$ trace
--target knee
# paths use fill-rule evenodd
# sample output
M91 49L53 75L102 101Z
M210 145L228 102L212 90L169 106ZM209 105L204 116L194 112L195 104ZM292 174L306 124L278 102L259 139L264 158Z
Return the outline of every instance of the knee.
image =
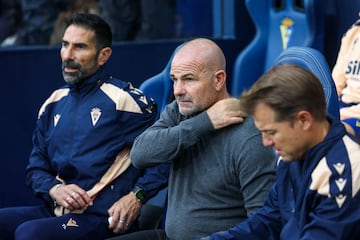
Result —
M40 239L44 239L41 233L45 230L41 228L38 224L33 224L30 220L29 222L25 222L18 226L18 227L15 232L15 239L18 240L29 240Z

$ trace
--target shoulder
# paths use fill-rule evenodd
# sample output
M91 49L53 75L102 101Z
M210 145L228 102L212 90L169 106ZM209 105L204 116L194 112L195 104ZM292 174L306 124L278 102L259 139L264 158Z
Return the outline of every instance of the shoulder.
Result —
M272 148L264 146L262 140L261 132L255 127L254 122L252 117L248 116L241 124L238 124L228 129L226 133L226 140L232 148L232 151L238 153L242 156L245 156L246 161L253 161L255 158L258 161L268 161L268 159L276 159Z
M250 141L255 138L256 139L261 139L261 134L259 130L255 127L253 118L251 116L247 116L242 123L231 126L230 132L229 134L231 134L233 138L238 138L238 141L246 141L244 142Z
M310 190L316 191L319 194L328 197L333 197L340 209L346 200L352 199L360 190L360 183L357 176L360 176L360 146L348 136L345 135L342 139L342 141L337 142L327 154L327 155L322 158L314 169L311 174L311 181Z
M63 98L67 96L69 93L69 88L67 87L63 87L58 89L53 92L52 93L48 99L44 102L40 108L39 112L38 113L38 117L39 119L44 112L45 112L46 108L48 105L59 101Z
M102 84L100 88L104 93L106 95L116 104L116 110L123 111L138 113L150 112L150 113L157 109L154 100L149 97L144 95L141 90L137 89L138 88L133 87L131 83L122 81L115 78L110 78L109 80Z

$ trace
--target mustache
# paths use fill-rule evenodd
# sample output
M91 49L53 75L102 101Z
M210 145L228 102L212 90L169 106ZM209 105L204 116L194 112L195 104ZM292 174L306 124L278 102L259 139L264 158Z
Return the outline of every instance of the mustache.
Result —
M177 101L192 101L192 98L186 95L180 95L175 97Z
M80 69L81 67L81 65L80 64L75 62L76 61L64 61L62 64L62 68L64 71L64 68L69 67L69 68Z

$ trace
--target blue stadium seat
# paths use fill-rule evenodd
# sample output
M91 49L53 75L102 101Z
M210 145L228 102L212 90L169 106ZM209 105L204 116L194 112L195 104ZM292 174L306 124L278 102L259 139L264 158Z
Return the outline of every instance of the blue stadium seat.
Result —
M233 96L237 96L245 89L249 88L252 84L262 74L272 65L276 57L286 48L292 46L307 46L322 50L324 45L324 24L325 14L323 4L324 1L314 0L246 0L246 6L255 25L256 29L255 37L245 49L241 51L234 64L231 92Z
M167 64L163 70L159 73L143 81L139 88L144 94L153 98L157 104L160 113L171 100L173 93L172 81L170 77L170 73L171 63L174 56L176 52L182 44L180 44L174 51L171 56ZM158 193L153 197L146 202L143 206L139 218L139 226L141 230L144 230L156 228L163 228L164 226L165 217L164 212L166 212L167 196L167 187L166 187Z
M329 66L323 54L319 51L313 48L307 47L289 47L280 54L275 61L274 65L281 64L295 64L305 68L310 71L317 76L323 85L327 106L328 113L335 117L339 118L339 108L338 97L334 81L333 80Z
M158 106L159 112L161 112L171 99L172 95L172 81L170 77L170 69L172 60L175 53L179 47L183 44L180 44L174 51L171 56L167 64L163 70L159 73L143 81L139 88L143 91L144 94L153 98L157 104Z

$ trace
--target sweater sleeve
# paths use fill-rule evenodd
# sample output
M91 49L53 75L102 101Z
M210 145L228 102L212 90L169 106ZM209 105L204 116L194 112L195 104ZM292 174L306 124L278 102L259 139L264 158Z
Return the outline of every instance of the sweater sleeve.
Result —
M144 174L137 181L135 185L139 187L145 191L146 193L145 202L158 193L158 192L166 187L168 183L170 164L168 163L162 163L155 166L147 168L144 170Z
M276 169L276 158L272 149L268 147L263 147L261 135L258 131L250 135L244 143L240 152L240 161L238 167L238 176L242 193L243 193L245 208L249 217L252 214L257 210L263 206L271 188L275 181Z
M183 150L197 143L200 135L201 135L205 132L213 131L214 129L210 120L206 112L203 112L191 118L186 118L179 113L176 102L173 102L165 108L158 121L136 138L132 149L130 155L133 165L138 168L144 168L156 165L157 164L171 161L177 157Z

